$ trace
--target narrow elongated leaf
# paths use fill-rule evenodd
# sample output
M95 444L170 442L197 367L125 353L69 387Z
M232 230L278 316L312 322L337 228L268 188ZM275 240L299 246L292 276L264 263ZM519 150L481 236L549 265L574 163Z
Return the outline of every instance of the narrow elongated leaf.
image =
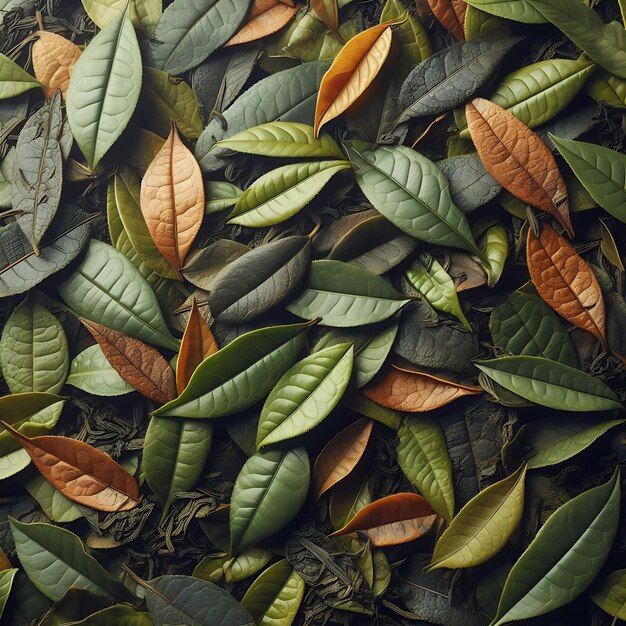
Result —
M37 79L41 84L46 98L52 99L58 89L62 95L65 98L70 82L70 73L81 53L81 49L74 43L58 34L48 31L37 31L38 38L32 46L32 56L33 70Z
M212 291L216 278L224 268L250 250L247 245L228 239L221 239L204 248L192 253L183 271L185 278L195 286L206 291Z
M283 0L252 0L251 6L244 23L235 35L226 42L225 47L235 45L243 44L260 39L264 38L276 32L288 24L298 11L298 7L294 4L288 4L281 1Z
M547 613L571 601L580 595L596 577L607 558L617 530L619 518L620 486L619 468L608 482L584 492L565 503L546 522L508 574L493 623L498 626L513 621L530 618ZM552 575L555 571L561 572L560 576Z
M465 39L464 34L464 25L466 9L465 0L428 0L428 4L437 19L457 40L462 41Z
M352 344L343 343L313 353L294 365L278 382L267 398L261 412L257 434L257 449L302 435L318 425L339 403L348 385L352 371L354 350Z
M591 598L595 604L612 616L621 619L626 618L626 579L625 581L626 570L616 570L602 579L600 585L595 590L591 596Z
M305 449L301 447L289 450L272 450L256 454L248 459L237 477L231 498L230 511L230 523L231 553L236 553L267 538L281 530L297 513L305 501L310 479L310 470L308 457Z
M476 366L490 378L507 389L530 401L550 408L581 412L621 409L622 405L612 390L599 380L574 368L542 357L528 356L512 356L476 362Z
M489 14L523 23L534 24L544 23L548 20L537 10L529 0L466 0L467 4Z
M3 54L0 54L0 100L14 97L39 86L39 82L13 61Z
M125 10L93 38L74 66L67 95L67 114L74 137L91 168L95 168L103 157L119 137L127 125L137 104L141 88L142 75L141 54L131 19L130 1ZM102 59L109 59L108 63L102 63Z
M440 537L436 545L429 570L444 568L456 569L476 566L488 560L504 548L520 521L523 513L526 467L524 466L514 474L486 488L465 505Z
M485 260L484 265L488 278L487 283L491 288L497 283L501 276L509 253L509 244L507 231L503 224L498 222L486 230L479 242L479 247L482 249Z

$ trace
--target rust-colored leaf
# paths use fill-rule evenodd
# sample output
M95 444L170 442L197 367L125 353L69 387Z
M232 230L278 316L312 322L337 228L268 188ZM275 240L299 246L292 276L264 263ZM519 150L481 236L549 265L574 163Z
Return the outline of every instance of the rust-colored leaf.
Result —
M338 0L311 0L310 4L317 15L327 28L337 34L339 26L339 13Z
M476 98L466 105L466 115L471 136L481 160L488 171L505 189L524 202L555 217L572 237L574 233L569 214L567 188L552 154L540 137L508 111L482 98Z
M65 496L77 503L102 511L120 511L133 509L139 503L139 490L136 480L107 455L87 443L67 437L46 435L28 438L5 422L0 422L5 429L20 442L43 477Z
M270 35L281 29L288 24L298 11L298 7L289 5L278 0L254 0L250 8L249 13L241 28L225 45L225 47L249 42L261 39Z
M218 350L218 346L208 324L199 311L195 298L192 301L191 310L181 343L176 372L176 384L179 395L187 385L193 373L197 367L205 358Z
M165 404L176 397L176 386L174 373L169 363L157 350L139 340L91 321L80 319L83 324L97 341L109 363L117 372L123 380L145 396L152 400L161 404Z
M45 98L52 98L58 89L60 90L64 99L69 86L71 69L81 55L81 49L69 40L57 34L46 31L37 31L38 38L32 46L32 56L33 70L36 78L41 83Z
M318 95L314 120L315 135L318 136L321 127L348 109L368 87L380 71L388 55L392 40L392 32L390 23L385 23L370 28L356 35L345 44L322 79Z
M313 473L316 495L318 499L333 486L350 474L361 458L366 448L373 426L372 420L364 418L355 422L336 435L324 448L318 456L313 469Z
M528 269L533 283L542 299L561 316L574 325L594 335L606 351L605 318L605 306L600 286L589 264L578 254L570 243L547 224L543 224L538 238L529 228L526 248Z
M202 175L199 165L191 152L180 139L174 122L167 140L149 165L142 181L140 197L141 210L155 245L173 268L179 272L184 265L185 259L202 224L205 196Z
M344 527L329 536L338 536L360 531L365 532L371 540L371 544L376 547L381 547L397 545L415 540L428 532L438 516L424 498L417 494L407 492L394 494L378 500L362 508Z
M428 4L439 23L459 41L465 41L464 27L467 4L464 0L428 0Z
M424 412L437 409L461 397L478 394L484 392L481 387L466 385L427 374L395 366L391 366L385 370L363 389L364 395L379 405L399 411L414 412Z
M5 552L0 547L0 571L7 570L5 569L10 569L12 566L10 561Z

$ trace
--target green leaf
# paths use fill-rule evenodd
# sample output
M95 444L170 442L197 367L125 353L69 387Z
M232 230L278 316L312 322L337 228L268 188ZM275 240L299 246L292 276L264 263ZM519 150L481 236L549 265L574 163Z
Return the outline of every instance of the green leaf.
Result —
M159 500L162 506L161 520L165 519L171 505L178 493L190 491L200 476L211 449L212 437L212 423L193 420L171 419L152 416L145 437L143 463L142 467L147 483Z
M271 450L256 454L248 459L238 475L231 498L230 516L231 553L235 553L249 546L254 545L276 533L289 523L298 512L306 499L310 478L310 468L309 461L305 448L299 447L289 450Z
M592 601L598 606L612 616L622 620L626 619L626 570L623 569L614 571L601 579L600 584L591 595Z
M85 589L114 600L132 603L134 598L127 588L116 580L91 556L87 552L81 539L70 531L46 523L25 523L9 518L18 557L23 568L33 583L47 596L52 600L59 600L72 587Z
M220 272L237 259L251 250L247 245L228 239L219 239L210 245L191 254L182 271L185 278L198 288L207 291L213 291L213 287Z
M566 161L582 184L596 202L609 213L622 222L626 223L626 155L605 147L585 142L560 138L550 134L550 138L561 155Z
M608 555L617 531L620 507L619 467L608 482L584 492L567 502L553 513L509 572L500 600L497 614L492 624L496 626L545 614L575 599L589 586L599 573Z
M339 403L349 383L353 365L354 351L352 343L343 343L323 349L308 356L293 366L278 382L269 395L262 409L257 432L257 449L302 435L318 425Z
M172 335L167 327L154 292L146 280L135 266L123 253L100 241L92 240L86 253L72 274L63 279L57 286L60 295L67 305L76 315L95 320L106 326L137 338L145 342L177 351L179 342Z
M325 157L337 159L343 159L344 155L334 140L327 133L322 133L320 137L316 138L312 126L300 123L276 121L254 127L240 132L218 143L218 147L250 154L282 158L318 158Z
M495 39L511 35L512 27L512 23L502 18L483 11L467 3L468 5L465 10L464 31L466 41L477 41L483 39Z
M0 618L1 618L8 600L15 576L18 570L16 567L12 569L6 569L0 572Z
M57 523L68 523L80 518L84 515L77 506L40 475L37 475L24 484L31 497L35 499L50 520Z
M339 261L329 260L318 260L311 264L307 287L301 294L287 305L286 309L299 317L307 319L322 317L322 325L338 327L351 327L374 323L388 319L409 301L391 286L386 280L367 271Z
M206 199L205 206L206 213L214 213L222 211L235 205L237 201L244 192L234 185L223 181L205 181L205 195Z
M609 106L622 109L626 107L626 80L612 75L603 70L596 72L586 84L586 91L591 98L596 102L605 104Z
M111 626L113 623L116 626L155 626L149 615L145 612L139 611L128 605L113 605L113 606L100 610L79 621L68 622L65 626Z
M194 372L188 385L179 397L155 411L153 415L178 417L213 418L232 414L244 410L263 398L297 359L304 345L307 330L311 323L306 323L268 327L249 332L239 337L203 361Z
M241 603L252 615L259 626L290 626L295 618L303 598L306 586L304 581L287 560L283 559L266 569L250 586L242 599Z
M256 547L252 547L246 549L237 556L227 561L223 567L225 577L225 581L229 584L240 582L252 576L265 567L274 557L274 553L269 550Z
M70 372L66 383L93 395L110 397L122 395L133 392L134 388L123 380L116 371L109 363L98 343L84 350L73 359L70 366Z
M509 253L509 246L508 235L506 229L502 223L498 222L486 230L478 245L482 250L485 261L484 266L488 276L488 284L491 288L497 283L501 276Z
M490 378L508 390L534 403L551 408L572 411L596 411L617 409L621 410L622 406L614 392L601 381L572 367L542 357L530 356L510 356L476 362L476 366Z
M82 0L83 7L93 22L101 29L114 19L119 17L125 11L127 4L127 0ZM133 0L132 5L131 12L133 24L149 32L151 32L156 25L162 13L162 0Z
M524 504L524 491L526 467L522 467L514 474L484 489L465 505L443 533L437 542L429 570L444 568L454 569L472 567L485 562L503 549L521 520Z
M131 1L123 13L113 20L92 39L73 67L66 101L68 118L73 135L91 168L95 168L125 129L137 104L141 89L142 73L141 55L130 13Z
M418 152L404 146L381 146L371 150L360 151L352 147L348 150L352 160L358 168L356 176L360 188L374 207L399 228L410 235L427 243L464 249L481 256L473 239L467 219L452 201L447 181L436 165Z
M248 188L238 200L229 218L228 223L249 227L261 228L280 223L292 217L313 200L336 173L352 168L349 161L317 161L313 162L291 164L272 170L259 178Z
M535 8L529 0L466 0L469 5L489 14L523 23L534 24L543 23L547 21L545 17Z
M0 343L0 362L4 378L13 394L32 391L39 392L58 393L64 385L69 370L69 354L67 341L64 330L57 318L31 296L15 308L4 326Z
M574 367L579 367L578 354L570 336L560 319L539 297L519 291L507 293L491 313L489 324L494 344L505 352L515 355L539 356Z
M21 67L3 54L0 54L0 100L12 98L36 87L40 86L38 81Z
M10 209L12 206L11 198L12 192L12 185L13 171L15 156L15 147L11 147L6 154L0 161L0 208Z
M442 430L435 420L426 415L405 415L398 432L397 458L398 464L407 478L427 500L433 509L447 521L453 520L455 503L451 461L447 449Z

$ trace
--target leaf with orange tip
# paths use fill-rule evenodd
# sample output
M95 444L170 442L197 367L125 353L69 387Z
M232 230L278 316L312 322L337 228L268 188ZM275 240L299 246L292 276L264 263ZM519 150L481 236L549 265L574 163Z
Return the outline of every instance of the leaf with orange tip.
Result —
M459 41L465 41L464 27L467 4L465 0L428 0L428 4L439 23L443 26Z
M416 413L429 411L437 409L461 397L478 394L484 392L481 387L466 385L421 372L391 366L366 387L363 390L364 395L381 406L395 410Z
M370 538L372 546L381 547L397 545L415 540L428 532L438 516L424 498L416 493L405 492L391 495L373 502L362 508L344 527L330 535L332 537L362 531Z
M313 477L316 495L318 499L332 487L351 473L361 458L369 440L373 425L372 419L362 418L349 426L336 435L324 448L318 456L313 469Z
M392 40L391 22L372 27L356 35L345 44L322 79L318 95L314 119L315 137L319 136L321 127L348 109L365 91L379 73L389 53Z
M600 286L589 264L579 256L571 244L547 224L543 224L538 238L529 228L526 249L528 267L532 282L543 300L554 310L569 322L595 336L606 351L605 316L605 306Z
M181 393L188 383L197 366L208 356L217 352L218 346L209 326L200 313L195 298L192 301L191 310L181 343L176 372L176 382L178 393Z
M80 318L83 324L96 340L109 363L113 367L123 380L145 396L152 400L161 404L165 404L176 397L175 375L167 360L155 349L139 340L91 321Z
M476 98L467 104L465 109L470 134L482 162L489 173L507 190L522 201L555 217L573 238L574 231L570 220L567 188L556 162L550 151L537 134L520 121L510 112L483 98Z
M150 233L157 248L174 269L179 272L184 265L186 257L200 228L204 214L205 194L201 170L193 154L180 139L176 126L173 122L168 138L149 165L142 181L140 196L140 207Z
M45 436L27 437L4 422L0 422L9 433L19 441L43 477L65 496L71 500L85 506L102 511L120 511L133 509L139 503L139 490L136 480L107 455L87 443L67 437L49 435Z
M32 46L32 56L33 70L36 78L41 84L45 97L49 99L53 97L57 90L60 90L64 99L69 86L71 69L81 55L81 51L76 44L57 34L46 31L37 31L38 38Z
M311 0L310 4L317 15L328 29L335 33L338 31L339 25L339 13L338 0Z
M239 30L223 47L246 43L264 38L276 32L286 26L296 14L299 8L294 5L290 5L279 0L254 0L246 19Z

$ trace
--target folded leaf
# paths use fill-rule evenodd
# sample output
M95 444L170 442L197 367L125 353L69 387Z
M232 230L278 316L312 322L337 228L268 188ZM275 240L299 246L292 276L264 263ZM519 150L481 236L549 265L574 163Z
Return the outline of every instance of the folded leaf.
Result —
M626 579L625 581L626 570L617 570L600 579L600 583L591 596L594 603L610 615L619 619L624 619L626 616Z

